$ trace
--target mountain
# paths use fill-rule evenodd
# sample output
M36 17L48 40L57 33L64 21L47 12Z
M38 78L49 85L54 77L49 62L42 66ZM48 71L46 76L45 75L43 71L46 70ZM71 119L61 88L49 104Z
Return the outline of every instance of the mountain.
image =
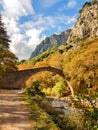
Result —
M82 8L79 12L79 17L77 19L76 23L72 29L69 29L65 31L58 35L56 34L51 35L50 37L46 37L35 49L32 53L30 57L30 59L38 55L47 50L51 49L52 47L59 46L64 43L70 44L71 43L74 48L74 50L77 46L80 40L84 40L82 39L97 37L98 35L98 1L94 1L96 2L86 2Z
M59 46L57 46L57 41L55 40L56 38L61 39L57 37L60 35L55 35L55 34L47 38L36 48L41 54L31 59L30 59L22 64L18 65L19 69L27 69L43 67L50 66L62 70L65 76L64 78L68 80L72 87L76 95L80 97L85 97L89 99L88 96L92 98L98 97L98 46L98 3L97 1L93 3L92 2L88 3L85 4L80 12L79 16L72 30L67 33L71 32L70 33L67 41L66 43ZM52 73L47 72L43 73L39 73L32 77L30 83L29 81L27 86L33 85L32 84L32 82L39 81L41 86L40 88L46 95L50 95L53 96L59 93L61 94L61 91L63 86L61 83L62 81L61 77ZM51 45L50 42L51 40L53 45L57 47L54 47L42 53L41 53L41 49L43 52L44 47L48 46L47 44ZM62 94L68 95L70 93L66 86L65 90L63 92L62 90ZM65 80L64 83L65 85Z
M51 49L51 48L56 46L60 46L61 44L66 42L68 37L71 30L72 29L69 29L59 34L54 34L49 37L46 37L35 49L32 53L30 57L30 59L34 57L47 50Z
M72 29L68 38L67 43L72 42L73 40L75 41L88 38L91 37L97 37L98 35L98 1L94 2L86 2L83 7L80 11L79 18L78 16L77 21L75 25Z

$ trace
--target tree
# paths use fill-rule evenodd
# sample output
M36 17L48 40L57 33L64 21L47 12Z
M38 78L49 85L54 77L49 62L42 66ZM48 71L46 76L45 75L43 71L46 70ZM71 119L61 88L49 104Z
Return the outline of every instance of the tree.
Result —
M57 54L51 56L49 60L49 65L51 66L62 70L62 66L63 60L64 58L62 54L57 53Z
M66 87L65 83L62 81L60 81L56 83L52 90L55 96L60 97L64 96Z
M66 77L67 80L71 82L70 83L75 91L76 94L88 94L93 96L97 95L98 89L98 58L98 38L93 38L95 39L88 39L79 43L79 44L76 50L72 50L67 53L65 58L64 61L64 73Z
M13 71L17 70L17 68L16 63L18 59L11 51L10 53L9 46L10 41L11 43L9 36L7 34L6 28L4 27L4 23L2 22L1 13L0 15L0 75L4 72Z

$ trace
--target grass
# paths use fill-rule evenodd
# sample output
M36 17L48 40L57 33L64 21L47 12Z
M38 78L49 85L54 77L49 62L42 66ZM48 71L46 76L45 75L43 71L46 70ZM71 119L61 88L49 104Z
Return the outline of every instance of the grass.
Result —
M27 92L26 94L25 92L24 98L25 96L25 100L29 105L31 109L31 118L32 122L33 130L75 130L76 126L77 125L72 124L71 125L67 116L66 116L61 112L53 108L49 103L46 98L42 98L42 97L38 95L32 96L33 95Z
M35 101L31 99L29 95L25 94L24 97L25 101L29 106L31 110L31 117L30 117L32 124L32 130L60 130L52 120L51 116L46 113L43 109L41 109Z
M43 96L39 95L39 93L35 95L33 92L28 89L27 88L24 96L25 100L28 104L31 109L31 118L32 122L33 130L98 130L98 126L97 122L98 116L98 109L94 107L93 108L93 112L92 110L84 109L83 110L82 105L80 109L76 108L81 105L80 101L77 105L77 102L74 107L69 108L69 114L64 114L63 112L59 111L51 106L49 103L49 101Z

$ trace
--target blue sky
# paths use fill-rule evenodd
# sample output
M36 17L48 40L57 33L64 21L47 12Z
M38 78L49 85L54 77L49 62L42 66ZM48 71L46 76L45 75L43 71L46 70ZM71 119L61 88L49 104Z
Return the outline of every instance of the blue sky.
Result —
M0 0L0 12L2 13L2 17L6 27L11 39L10 48L11 51L16 54L16 55L20 60L29 58L32 52L39 43L46 37L51 35L55 33L58 34L63 31L64 31L69 28L72 28L74 25L79 14L79 10L81 9L85 2L88 2L92 0Z

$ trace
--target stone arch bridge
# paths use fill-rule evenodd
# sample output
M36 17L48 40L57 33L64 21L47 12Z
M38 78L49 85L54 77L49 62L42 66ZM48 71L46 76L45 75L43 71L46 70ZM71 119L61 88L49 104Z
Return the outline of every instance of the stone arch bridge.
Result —
M53 67L39 67L41 68L37 68L24 70L9 72L5 73L0 79L0 88L3 89L22 89L23 86L26 81L27 80L33 75L39 72L44 71L50 71L60 75L61 77L65 78L63 71L55 68ZM66 80L67 83L69 88L70 88L70 90L73 96L74 96L74 93L73 89L68 81Z

